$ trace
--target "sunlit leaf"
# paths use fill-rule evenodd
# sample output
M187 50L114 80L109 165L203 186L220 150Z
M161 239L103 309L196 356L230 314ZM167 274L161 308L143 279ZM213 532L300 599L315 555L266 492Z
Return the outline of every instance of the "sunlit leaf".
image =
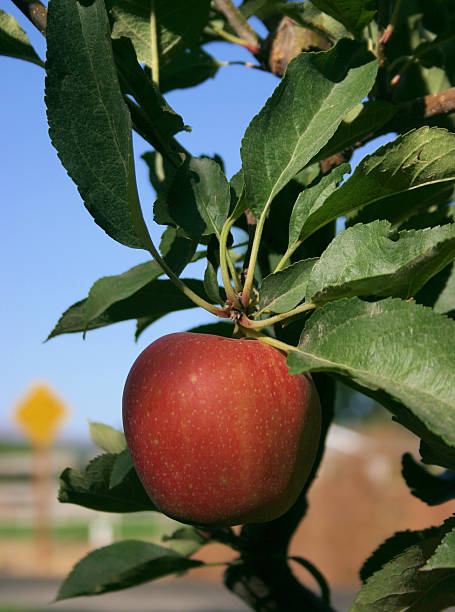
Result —
M453 462L455 455L455 386L453 382L453 370L455 366L455 322L419 305L394 298L390 298L377 302L366 302L356 298L336 301L318 309L308 320L303 330L297 350L289 352L288 363L291 373L301 373L307 371L329 371L347 377L368 394L374 392L387 407L393 411L396 417L423 438L435 437L445 444Z
M439 183L451 182L455 181L455 134L440 128L423 127L412 131L381 147L372 154L365 157L357 166L352 176L343 183L340 188L329 196L322 207L313 215L312 225L316 228L337 217L376 203L388 207L388 200L402 194L406 197L412 198L411 192Z
M387 221L376 221L367 225L358 224L339 233L324 252L313 269L307 285L306 300L318 303L356 295L395 296L406 298L413 297L424 284L455 258L455 224L449 224L439 227L397 232L393 230Z
M290 62L284 77L259 114L254 117L245 133L241 150L248 205L257 218L283 187L311 160L333 135L344 116L365 97L373 85L378 65L373 56L365 51L363 46L349 40L342 40L331 50L318 53L302 53Z
M260 290L259 311L268 311L276 313L283 313L289 311L300 303L304 298L306 293L308 280L312 270L318 260L317 258L306 259L293 264L283 270L268 276L264 279Z

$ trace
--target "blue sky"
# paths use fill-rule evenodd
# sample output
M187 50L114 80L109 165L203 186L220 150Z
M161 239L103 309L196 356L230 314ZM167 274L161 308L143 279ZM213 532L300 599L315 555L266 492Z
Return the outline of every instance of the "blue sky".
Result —
M0 244L2 268L1 334L2 338L1 367L3 382L0 389L0 433L17 431L11 417L15 405L34 381L45 381L69 405L71 415L61 433L87 437L86 418L102 421L117 427L121 427L121 398L124 381L135 357L152 341L160 336L211 320L210 315L199 310L169 315L146 331L138 343L134 343L134 322L126 322L88 333L85 340L78 334L61 336L46 343L42 343L63 311L70 305L86 296L93 282L100 277L120 273L149 258L146 252L127 248L110 239L94 222L84 207L76 188L61 165L48 137L43 94L45 72L36 65L0 56L0 69L2 77L2 141L0 149L1 189L3 204L3 230ZM171 92L166 99L192 128L191 134L182 134L181 141L194 155L219 153L224 159L228 177L240 168L239 150L241 138L252 116L257 113L278 82L276 78L267 73L238 66L229 66L221 69L216 77L196 89ZM137 136L134 143L139 191L146 218L150 222L154 195L147 178L147 169L140 156L151 147ZM44 40L10 2L0 2L1 8L14 15L25 30L42 59L45 54ZM223 43L211 44L211 51L218 59L251 61L251 56L242 49ZM149 223L153 237L158 245L161 228Z
M22 61L0 57L0 69L2 77L2 141L0 149L1 191L3 202L3 230L0 244L2 268L1 334L2 338L1 367L3 382L0 389L0 433L18 433L12 419L15 404L34 382L44 381L69 405L70 417L62 430L63 435L88 439L86 418L121 428L121 398L125 378L135 358L150 342L167 333L184 330L212 319L206 312L197 310L169 315L148 329L136 344L133 339L135 322L126 322L88 333L85 340L78 334L61 336L47 343L43 342L63 311L73 303L85 297L94 281L101 277L120 273L148 259L147 253L122 246L111 239L95 224L83 205L76 188L61 165L48 137L43 95L44 70ZM221 69L215 78L194 89L171 92L166 99L192 128L191 134L181 134L180 140L194 155L218 153L224 158L228 178L240 167L240 141L250 120L260 109L279 81L269 73L237 66L229 66ZM147 177L147 169L140 156L150 148L141 138L135 137L134 144L139 191L146 219L157 245L162 230L151 222L154 194ZM28 34L36 50L44 59L45 51L44 40L11 3L2 2L0 7L14 15ZM211 44L210 51L221 61L250 61L251 57L243 49L222 43ZM202 271L196 268L194 276Z

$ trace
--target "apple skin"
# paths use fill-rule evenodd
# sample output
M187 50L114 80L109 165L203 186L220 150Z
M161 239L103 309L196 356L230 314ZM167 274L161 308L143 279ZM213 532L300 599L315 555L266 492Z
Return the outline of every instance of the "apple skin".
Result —
M135 468L145 489L157 508L167 515L181 522L202 525L223 526L269 521L283 514L292 506L306 482L315 458L320 437L321 413L317 391L310 375L290 375L283 353L257 340L232 339L206 334L185 332L167 335L150 344L139 356L133 365L126 381L123 397L123 421L126 440Z

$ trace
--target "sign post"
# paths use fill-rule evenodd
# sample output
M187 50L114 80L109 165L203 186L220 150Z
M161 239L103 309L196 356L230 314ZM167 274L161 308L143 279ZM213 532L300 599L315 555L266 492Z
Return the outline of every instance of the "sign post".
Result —
M30 442L32 447L32 477L34 492L34 512L36 551L39 562L43 564L49 564L52 553L51 522L51 501L53 493L52 478L51 446L55 438L60 424L67 415L67 409L65 405L46 384L38 384L33 386L16 407L15 415L16 421L24 434Z

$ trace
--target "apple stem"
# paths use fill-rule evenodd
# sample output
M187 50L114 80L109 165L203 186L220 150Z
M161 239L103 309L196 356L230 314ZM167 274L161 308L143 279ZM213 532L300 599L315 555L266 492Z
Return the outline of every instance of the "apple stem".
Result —
M285 343L274 338L260 333L250 329L244 329L245 336L250 338L255 339L264 343L272 346L277 349L286 353L293 352L298 352L298 348L294 346Z
M297 315L312 309L316 308L316 305L311 302L309 303L305 303L285 313L278 314L263 320L253 321L245 316L243 316L240 322L240 325L248 329L261 329Z

